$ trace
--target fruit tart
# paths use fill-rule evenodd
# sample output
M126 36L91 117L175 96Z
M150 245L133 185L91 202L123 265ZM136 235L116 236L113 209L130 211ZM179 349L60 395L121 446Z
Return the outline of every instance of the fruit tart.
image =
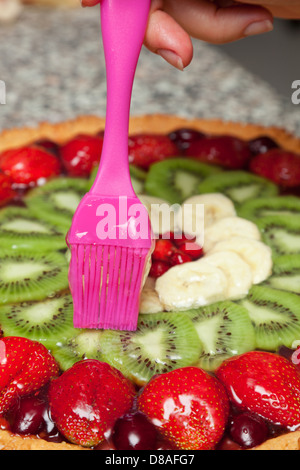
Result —
M133 186L148 209L156 237L150 270L140 296L140 313L137 331L81 330L73 328L73 308L68 283L69 255L65 240L76 206L93 183L103 143L104 119L88 116L57 124L42 123L38 128L14 129L2 132L0 142L0 448L4 450L109 450L243 450L298 450L300 435L300 236L300 140L281 129L212 120L189 120L173 116L151 115L131 118L128 148ZM196 205L203 207L201 231L193 230ZM165 213L158 213L163 205Z

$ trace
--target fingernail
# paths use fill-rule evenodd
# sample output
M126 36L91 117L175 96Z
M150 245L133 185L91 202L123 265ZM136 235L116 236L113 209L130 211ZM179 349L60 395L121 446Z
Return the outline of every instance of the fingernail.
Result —
M170 50L164 49L158 49L157 52L158 56L159 55L170 64L178 69L182 71L184 70L184 66L181 57L174 52Z
M272 31L274 26L273 27L273 23L269 20L265 20L265 21L256 22L252 23L249 25L247 27L244 31L244 35L247 36L251 36L260 34Z

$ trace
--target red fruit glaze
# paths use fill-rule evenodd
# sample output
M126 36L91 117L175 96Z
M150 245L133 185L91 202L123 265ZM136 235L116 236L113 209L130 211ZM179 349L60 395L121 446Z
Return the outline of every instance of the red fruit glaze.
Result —
M0 168L2 172L9 176L15 185L22 185L26 186L36 184L41 180L50 178L59 175L61 172L61 165L58 159L52 154L38 147L28 147L15 150L11 150L3 153L0 158Z
M272 422L286 426L295 426L300 424L300 375L297 369L290 361L283 357L273 353L253 351L224 361L222 365L217 369L216 374L219 379L224 385L230 399L239 410L247 410L258 414L262 417Z
M4 174L0 173L0 207L6 204L12 200L17 196L16 192L12 189L12 186L13 182L10 177Z
M217 379L199 368L193 367L188 367L175 370L155 377L146 385L138 399L138 407L152 422L167 439L179 449L198 450L212 450L222 438L227 422L229 411L229 402L224 387Z
M103 137L99 136L79 135L60 147L60 153L63 165L68 174L75 177L85 177L89 176L94 167L99 164L103 145Z
M300 185L300 155L278 149L274 149L256 156L250 161L250 170L258 175L266 178L283 187L292 188Z
M137 134L129 137L129 162L145 169L149 168L150 165L156 162L161 161L173 157L178 156L179 152L177 147L168 136L152 134Z
M19 398L30 394L37 391L59 374L59 368L54 358L42 344L22 337L5 337L0 339L0 414L6 413L16 402Z
M77 363L52 382L49 391L49 400L51 416L60 432L71 442L89 447L98 445L108 438L116 420L128 411L132 406L135 392L131 383L117 370L106 363L95 360L85 360Z
M240 169L245 167L251 156L251 153L249 149L248 143L235 137L227 136L217 136L215 137L207 137L191 143L185 154L203 162L221 166L232 169Z

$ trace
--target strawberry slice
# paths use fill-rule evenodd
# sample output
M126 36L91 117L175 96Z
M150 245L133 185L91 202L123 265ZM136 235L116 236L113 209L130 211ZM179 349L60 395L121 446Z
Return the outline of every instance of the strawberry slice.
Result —
M129 162L145 169L148 169L153 163L177 156L179 155L179 151L175 143L171 140L169 136L152 134L138 134L129 137Z
M1 154L0 159L0 170L11 178L14 184L23 186L34 185L45 179L59 175L61 171L61 165L58 159L52 154L38 147L26 147L15 150L10 150Z
M10 177L4 174L0 173L0 206L2 206L6 204L12 200L17 196L16 192L12 189L13 182Z
M83 134L77 136L65 144L61 146L60 151L61 158L65 169L70 176L79 177L89 176L94 167L98 165L100 160L103 144L103 136L92 136Z
M292 426L299 425L300 421L300 375L297 369L292 362L283 357L273 353L253 351L226 360L219 368L216 372L217 376L225 386L230 399L238 409L253 412L270 421L285 426Z
M229 402L224 387L217 379L199 368L193 367L187 367L179 369L154 377L146 386L138 398L138 407L158 429L160 433L179 449L198 450L212 450L222 438L226 425L229 413Z
M0 416L8 411L16 402L19 398L35 392L48 383L51 379L59 374L59 368L54 358L42 344L22 337L4 337L0 339Z
M300 186L300 155L291 152L287 152L279 149L272 149L265 153L255 156L250 163L250 170L255 173L270 180L283 187L290 188Z
M108 436L116 420L128 411L132 406L135 393L133 386L119 371L106 363L91 359L78 362L50 384L49 399L51 415L59 431L71 442L88 447L95 446L103 442Z
M192 142L185 152L185 155L194 158L203 162L220 166L231 169L240 169L244 168L251 157L251 153L249 147L248 142L232 136L211 136Z

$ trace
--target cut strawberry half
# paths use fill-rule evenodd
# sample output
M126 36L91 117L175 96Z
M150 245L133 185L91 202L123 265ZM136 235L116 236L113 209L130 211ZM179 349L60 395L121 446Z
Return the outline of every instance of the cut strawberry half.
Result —
M4 174L8 175L15 185L20 185L27 186L36 184L41 180L50 178L59 175L61 171L61 165L58 159L52 154L38 147L25 147L20 149L8 151L1 154L0 159L0 168Z
M156 162L164 160L173 157L178 156L179 152L177 147L173 141L171 140L169 136L152 134L141 134L137 135L129 136L129 162L145 169L149 168L150 165Z

